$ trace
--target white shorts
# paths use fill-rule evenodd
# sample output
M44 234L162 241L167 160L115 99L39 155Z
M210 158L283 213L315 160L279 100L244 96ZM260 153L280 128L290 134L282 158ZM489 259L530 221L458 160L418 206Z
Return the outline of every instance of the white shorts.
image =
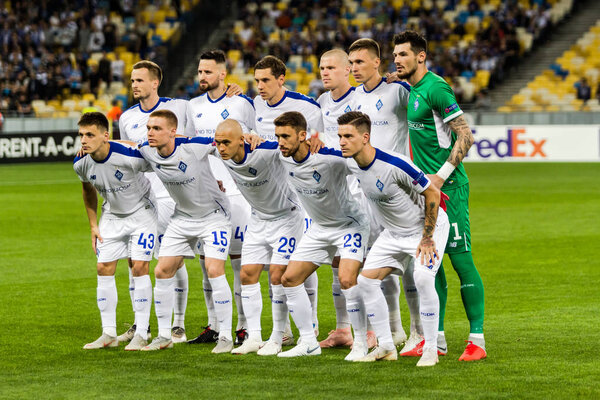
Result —
M160 197L156 199L158 219L157 222L157 229L158 241L157 241L154 253L157 259L160 251L160 246L162 239L174 212L175 207L175 203L170 197L166 196L167 197Z
M227 260L231 234L231 224L228 217L220 211L216 211L200 219L191 219L176 215L172 217L162 240L159 257L170 256L182 256L185 258L195 258L195 251L202 249L206 257L223 260Z
M99 227L100 235L103 239L102 244L98 239L96 244L97 262L109 262L121 259L129 258L140 261L150 261L155 247L158 241L157 234L157 219L156 210L152 204L148 204L141 208L131 215L126 217L118 217L113 214L107 213L102 215L99 222Z
M303 211L300 209L296 209L287 216L273 220L262 220L252 214L246 233L242 250L241 265L255 264L272 265L287 265L302 236L304 224Z
M365 256L367 242L369 235L369 226L356 223L352 223L350 226L341 228L338 227L334 228L323 227L314 222L303 236L296 250L292 255L291 260L312 262L318 265L323 264L331 264L333 257L339 252L340 259L350 259L362 262Z
M237 194L228 196L230 204L231 221L232 227L231 243L229 249L229 254L236 255L242 255L242 247L246 233L247 227L249 223L251 214L251 207L244 197L240 194Z
M435 276L441 264L449 232L449 225L448 218L445 212L440 209L433 237L439 256L434 260L429 260L425 265L421 264L420 258L415 257L417 248L422 238L422 233L406 236L384 229L375 242L368 254L362 270L375 269L385 267L391 267L396 270L391 273L402 275L407 268L413 258L415 268L422 268L428 271Z

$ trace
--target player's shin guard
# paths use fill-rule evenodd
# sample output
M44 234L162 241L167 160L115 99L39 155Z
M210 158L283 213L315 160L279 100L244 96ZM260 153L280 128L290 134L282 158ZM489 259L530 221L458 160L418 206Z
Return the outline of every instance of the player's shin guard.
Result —
M411 262L410 265L404 273L402 279L402 283L410 314L410 332L416 332L420 335L423 335L423 329L420 317L419 302L419 295L414 280L414 262Z
M419 298L420 302L419 306L423 328L423 335L425 340L424 349L433 348L437 348L437 340L439 317L439 299L435 287L435 277L431 272L423 267L415 266L414 277L419 294Z
M401 318L399 301L400 291L400 285L398 275L389 275L381 281L381 289L385 297L389 312L389 317L390 327L393 332L398 332L403 331Z
M350 319L347 310L346 303L346 299L340 285L339 278L339 268L332 268L333 276L332 287L332 291L333 299L336 315L336 329L344 329L350 327Z
M306 291L311 305L312 315L311 315L313 326L316 329L318 326L317 305L318 301L318 277L316 271L315 271L305 280L304 285Z
M135 335L140 335L144 340L147 340L147 334L151 309L152 295L152 287L149 275L138 276L133 278L135 283L134 298L135 313L137 322Z
M442 263L439 268L436 275L435 280L435 285L436 291L438 295L440 307L439 316L439 324L438 331L444 331L444 326L445 312L447 300L448 288L444 268Z
M129 293L132 305L132 310L134 311L134 315L135 315L135 305L134 296L135 284L133 275L132 268L128 267L129 281ZM137 325L137 321L134 316L134 326L135 325Z
M474 333L479 334L483 333L484 311L484 289L482 280L474 264L471 252L466 252L458 254L450 254L449 256L453 266L459 277L461 284L461 295L467 316L470 323L470 333Z
M188 295L188 275L187 270L184 263L183 266L176 271L175 278L175 285L174 289L175 295L174 311L174 315L173 326L178 327L185 328L185 314L187 305Z
M213 289L213 300L219 327L219 337L229 339L227 340L232 340L232 294L225 275L214 278L209 278L210 284Z
M236 331L243 328L246 328L247 326L246 320L242 304L241 294L242 288L240 275L241 271L241 258L232 259L230 261L232 267L233 273L233 283L234 298L236 306L237 312L237 320Z
M204 298L207 311L208 319L208 325L215 331L219 331L214 305L213 298L213 292L208 276L205 266L205 260L201 259L199 261L203 274L203 280L202 282L203 286Z
M348 289L342 289L344 295L346 299L347 310L354 332L354 337L355 343L362 343L366 349L367 347L367 336L366 338L367 326L365 307L359 286L356 285Z
M301 338L308 340L315 343L316 339L312 324L312 314L310 301L303 283L295 287L284 287L285 294L287 298L287 303L289 311L299 331Z
M381 289L381 281L376 279L372 279L359 275L358 280L359 287L363 298L367 316L377 336L379 342L379 346L391 351L394 347L389 321L389 314L386 300Z
M170 278L164 279L155 278L155 282L154 295L155 311L157 318L159 330L159 336L169 339L171 338L171 325L174 303L174 277Z
M263 303L262 302L261 286L259 281L259 283L247 285L241 285L241 299L247 323L248 340L257 340L262 341L261 330L261 316Z
M273 328L272 334L270 340L275 342L281 345L284 331L288 316L288 309L285 292L283 286L281 285L272 285L273 296L272 297L272 306Z
M100 311L103 332L109 336L116 337L116 313L117 301L118 301L116 285L114 276L102 276L98 275L97 280L98 284L97 289L97 305Z

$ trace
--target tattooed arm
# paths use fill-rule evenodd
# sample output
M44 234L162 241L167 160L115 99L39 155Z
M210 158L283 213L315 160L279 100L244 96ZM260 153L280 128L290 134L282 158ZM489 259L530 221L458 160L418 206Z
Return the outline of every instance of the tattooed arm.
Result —
M439 256L433 239L433 235L435 228L437 219L440 200L440 190L435 185L431 184L422 194L425 199L425 216L423 233L422 238L417 248L416 257L421 257L421 264L426 265L430 264L430 261Z
M445 181L454 170L462 161L475 141L471 130L463 115L461 115L448 122L448 125L451 129L457 135L457 139L446 162L435 175L428 175L428 176L434 185L441 188Z

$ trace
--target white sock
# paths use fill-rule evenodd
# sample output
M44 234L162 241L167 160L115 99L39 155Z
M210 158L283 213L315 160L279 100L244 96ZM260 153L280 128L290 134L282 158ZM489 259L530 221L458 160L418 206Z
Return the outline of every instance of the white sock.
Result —
M414 280L414 262L412 261L410 266L404 273L402 279L403 287L404 291L410 314L410 332L416 332L422 336L423 334L423 329L420 317L419 302L419 295Z
M132 272L132 268L128 268L129 278L129 293L131 301L132 307L133 312L134 310L134 325L137 325L137 321L135 318L135 311L136 307L135 306L134 295L135 285Z
M156 278L155 281L154 295L155 311L157 317L159 332L159 336L166 338L171 338L171 330L172 326L171 324L174 302L174 291L175 277L163 279Z
M213 298L213 292L208 276L205 266L205 262L202 258L199 261L203 274L203 282L202 280L204 294L204 298L207 311L208 321L208 325L215 331L219 331L214 305Z
M117 337L116 328L116 309L118 300L115 280L115 276L102 276L98 275L97 278L98 285L97 286L97 305L100 311L103 332L109 336L113 337Z
M386 300L381 289L381 281L376 279L372 279L359 275L358 280L358 285L362 294L368 318L374 331L378 339L379 346L387 350L393 349L394 347L389 321L389 315Z
M419 294L420 304L419 304L421 319L423 327L423 335L425 340L424 349L429 348L437 348L437 338L439 318L439 299L435 287L435 276L430 273L430 271L426 271L422 268L416 266L414 273L414 278Z
M367 340L366 336L367 328L367 320L365 308L362 296L358 284L348 289L342 289L343 292L346 299L347 310L354 332L354 340L367 346Z
M219 328L219 337L229 339L227 340L232 340L232 294L225 275L214 278L209 278L210 284L213 290L213 300Z
M135 283L134 298L136 321L137 321L135 334L140 335L143 339L147 340L147 332L149 324L149 320L151 311L152 293L152 286L149 274L137 277L132 277Z
M346 299L343 292L342 292L338 274L339 274L339 268L332 268L333 276L332 287L332 291L333 299L336 315L336 329L347 329L350 325L350 319L348 315L346 304Z
M484 334L482 333L470 333L469 336L468 340L472 342L476 345L483 348L485 351L485 343Z
M236 259L230 259L231 266L232 266L234 281L233 287L235 303L237 311L237 320L236 331L246 327L247 325L245 316L242 304L241 293L241 280L240 276L241 270L241 257Z
M309 344L316 342L314 331L312 324L312 315L310 301L303 283L295 287L284 287L284 291L287 298L287 303L289 311L293 318L302 339L307 340Z
M188 297L188 274L185 263L183 266L176 271L174 293L175 297L174 306L174 313L173 326L178 327L185 328L185 315Z
M304 285L305 289L308 295L311 306L311 319L313 324L313 328L317 328L318 326L317 306L318 300L318 277L316 271L315 271L305 280Z
M254 339L262 341L261 328L262 300L261 287L260 282L255 284L245 285L241 285L241 299L247 323L248 339Z
M389 317L390 327L392 332L398 332L403 331L399 304L400 288L399 279L397 275L389 275L382 280L381 289L385 297L389 312Z
M287 301L284 288L281 284L277 285L272 285L273 294L272 299L272 307L273 329L270 340L280 344L282 343L283 332L284 332L286 323L288 319L288 310Z

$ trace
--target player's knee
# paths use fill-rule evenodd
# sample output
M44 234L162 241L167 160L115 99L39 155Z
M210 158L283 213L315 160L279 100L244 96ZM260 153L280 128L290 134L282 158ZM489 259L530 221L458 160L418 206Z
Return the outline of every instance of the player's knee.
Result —
M380 289L379 288L381 281L377 279L370 278L362 274L360 274L357 279L357 282L359 286L362 290L367 290L367 291L372 288Z
M135 278L136 277L147 275L149 274L149 262L143 261L133 261L132 264L132 274Z
M286 271L281 277L281 284L285 287L294 287L299 285L301 283L298 283L296 278L293 274Z
M112 263L99 263L101 262L97 263L97 275L102 276L110 276L114 275L114 271L113 268Z
M352 287L357 285L357 277L350 275L340 275L339 278L340 285L342 289L348 289Z
M432 287L435 287L435 275L428 270L423 267L416 267L414 271L413 276L416 288L420 292L427 290Z

